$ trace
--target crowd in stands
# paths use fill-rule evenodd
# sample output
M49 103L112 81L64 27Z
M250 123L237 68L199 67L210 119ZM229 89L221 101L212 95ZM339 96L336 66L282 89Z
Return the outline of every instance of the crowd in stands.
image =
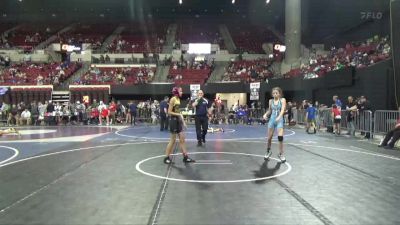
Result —
M345 67L363 68L386 59L390 57L391 50L389 37L381 37L376 36L365 41L348 43L343 47L340 48L332 47L328 54L324 55L318 55L310 57L308 64L302 64L300 68L292 70L283 76L286 78L301 76L307 79L318 78L331 71L338 70Z
M167 78L167 82L173 82L176 84L186 84L197 83L201 84L205 83L211 74L215 66L214 60L208 60L206 59L202 61L197 61L196 62L194 58L187 61L182 59L179 61L171 63L169 71Z
M146 39L143 35L142 37L126 36L119 35L108 47L107 51L109 52L118 53L140 53L144 52L149 53L161 53L162 47L164 43L164 39L163 38L155 37L148 39Z
M66 80L83 65L79 63L71 63L67 62L61 63L36 63L24 62L22 63L16 63L2 69L0 69L0 83L4 85L50 85L48 84L58 85Z
M96 50L100 48L107 37L112 34L112 32L116 29L116 25L112 24L80 24L68 31L62 34L58 34L58 39L57 37L56 43L64 43L74 45L80 45L84 43L88 43L91 44L91 49Z
M256 60L243 60L231 62L229 66L225 70L222 80L226 82L231 81L238 81L247 83L260 81L263 82L272 77L273 77L273 74L269 67L272 65L273 61L268 59L258 59Z
M25 51L29 51L33 49L37 45L47 39L53 34L61 29L65 25L57 24L24 24L16 29L11 31L7 33L3 33L1 37L0 44L0 48L21 48L25 50Z
M155 68L146 67L142 67L136 68L138 67L110 68L99 68L95 66L74 81L74 84L92 84L90 85L99 84L122 85L143 84L152 82L154 78L155 72Z
M107 48L107 52L120 53L161 53L163 45L165 43L168 26L168 24L163 22L157 22L159 23L146 24L134 23L136 24L125 25L125 29L112 41Z

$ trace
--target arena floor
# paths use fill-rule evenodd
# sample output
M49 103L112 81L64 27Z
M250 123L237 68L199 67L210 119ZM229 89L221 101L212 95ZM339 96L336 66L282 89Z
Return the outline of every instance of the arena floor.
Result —
M141 125L136 127L81 127L77 126L55 127L31 127L21 128L21 135L4 135L0 140L0 224L80 224L84 225L103 224L295 224L400 224L400 151L380 149L370 141L322 133L308 136L302 129L288 129L285 133L285 144L287 163L281 165L277 160L276 139L273 145L273 159L264 162L266 126L224 126L225 132L208 134L206 146L196 147L194 126L187 129L188 150L197 162L185 165L178 150L172 165L165 165L162 161L169 133L159 131L158 127Z

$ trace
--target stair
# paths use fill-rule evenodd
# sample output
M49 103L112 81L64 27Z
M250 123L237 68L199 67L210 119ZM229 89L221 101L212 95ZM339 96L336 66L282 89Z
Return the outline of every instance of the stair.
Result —
M21 26L22 28L22 25L18 25L14 27L13 27L8 30L7 30L2 33L0 33L0 35L3 35L8 36L10 32L11 32L20 28Z
M167 74L168 76L170 66L164 66L160 65L157 67L157 71L155 75L155 79L153 79L157 82L166 82L167 80Z
M106 52L107 46L112 43L117 36L122 33L122 32L125 28L125 27L121 25L119 26L118 26L110 36L106 38L106 39L103 43L100 50L102 53Z
M283 35L276 29L272 26L268 25L267 24L267 28L277 37L278 37L278 38L281 43L285 43L285 39L284 35Z
M44 53L47 53L49 57L49 61L52 62L61 62L62 59L60 54L59 54L52 50L48 50Z
M215 62L215 67L209 78L207 82L210 83L218 82L222 81L223 76L225 71L224 69L228 66L230 62Z
M52 100L55 104L56 103L58 102L62 104L70 101L70 92L68 91L53 91L52 94Z
M166 39L165 43L163 47L162 53L166 54L170 54L172 52L173 48L173 43L175 42L177 30L177 24L170 24L168 28L169 33L166 35Z
M64 28L53 35L46 40L41 43L34 48L34 50L37 50L44 49L49 45L57 40L58 36L58 34L62 34L65 33L70 30L75 26L75 23Z
M229 52L230 53L234 53L237 48L227 27L225 26L227 25L220 24L219 27L219 31L222 36L223 39L226 47Z
M81 68L77 71L70 77L65 81L64 80L63 85L67 86L73 84L73 83L77 78L81 76L88 71L90 67L90 63L84 63Z

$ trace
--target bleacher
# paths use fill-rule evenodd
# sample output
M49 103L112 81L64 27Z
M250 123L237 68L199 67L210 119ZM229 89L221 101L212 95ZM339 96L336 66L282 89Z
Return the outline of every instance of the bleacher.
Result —
M12 31L8 36L8 42L10 45L10 47L23 49L25 51L30 51L37 45L42 42L61 29L66 25L64 24L24 24L18 28Z
M87 43L92 44L92 49L96 49L100 48L102 44L108 36L112 34L112 32L116 29L117 25L115 24L79 24L71 30L61 35L57 38L56 43L60 43L77 44Z
M93 66L77 80L74 81L74 84L97 85L105 85L103 84L112 85L131 85L142 84L152 82L152 80L156 71L156 68L144 67L110 67L100 68ZM149 76L149 72L150 73L154 74Z
M177 39L181 44L196 43L206 43L219 44L221 49L226 49L221 33L220 35L219 29L217 24L208 23L206 24L193 21L186 21L178 24L177 35Z
M229 24L228 27L232 38L237 48L241 51L247 52L251 54L264 54L265 52L262 47L263 43L279 43L279 39L269 30L266 28L254 26L247 24L238 23L240 24Z
M162 51L163 43L165 43L168 23L162 22L156 22L146 25L135 23L133 24L125 25L125 29L116 37L108 48L108 52L117 53L159 53Z
M247 83L252 82L261 81L265 81L265 79L273 77L273 73L267 69L273 61L266 59L258 59L256 60L246 60L236 61L231 63L226 70L226 74L224 74L223 81L238 81Z
M211 74L212 70L212 68L208 65L199 65L197 66L193 65L188 67L186 66L181 66L177 67L176 63L172 65L171 66L169 70L169 77L170 75L172 81L177 85L190 84L204 84L208 79Z
M307 79L321 77L330 71L352 66L356 68L363 68L384 60L390 57L390 50L389 39L374 37L374 38L361 42L349 43L340 48L333 47L328 54L314 56L309 60L309 64L304 64L299 68L292 69L283 76L286 78L290 78L299 76L303 76Z
M0 75L2 81L2 85L34 85L41 84L39 85L55 84L54 80L57 75L58 83L61 83L67 79L76 71L81 67L81 63L32 63L26 62L24 63L17 63L13 64L9 67L4 69ZM38 78L43 78L38 82ZM62 70L64 72L59 72Z

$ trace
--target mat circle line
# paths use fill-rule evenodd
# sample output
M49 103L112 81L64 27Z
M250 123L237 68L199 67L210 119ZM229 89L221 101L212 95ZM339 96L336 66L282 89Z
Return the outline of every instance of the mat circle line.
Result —
M141 165L145 162L153 159L165 157L165 155L160 155L158 156L150 157L141 161L137 163L135 167L137 171L145 175L156 178L169 180L172 181L184 182L193 183L239 183L259 181L271 179L279 177L285 175L291 171L292 169L291 165L287 162L282 165L287 165L287 170L281 173L266 177L248 179L232 180L199 180L181 179L162 176L157 175L155 174L149 173L141 169L140 166ZM264 156L263 155L251 154L247 153L227 152L192 152L194 153L189 153L190 155L201 154L221 154L236 155L240 155L258 157L264 158ZM279 162L280 160L271 157L269 158ZM180 155L183 153L178 153L176 154L171 154L175 156Z
M2 161L0 161L0 165L9 161L13 159L19 155L19 153L18 149L12 147L6 146L0 146L0 148L4 148L9 149L13 151L14 151L14 155L13 155L10 157Z

